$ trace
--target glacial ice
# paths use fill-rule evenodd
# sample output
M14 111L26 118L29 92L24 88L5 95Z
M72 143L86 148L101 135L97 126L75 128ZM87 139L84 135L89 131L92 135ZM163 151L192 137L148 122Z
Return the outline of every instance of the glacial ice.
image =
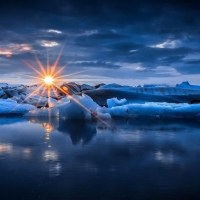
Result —
M187 82L182 82L181 84L177 84L176 87L178 88L182 88L196 90L200 90L200 86L194 85L190 85L189 82L185 81Z
M67 102L62 104L57 107L59 111L59 114L60 118L67 119L84 119L88 120L92 118L92 113L96 113L96 109L100 106L94 102L89 96L83 94L82 96L77 95L73 95L68 97Z
M200 118L200 92L200 86L191 85L187 82L183 82L175 87L171 87L166 85L157 85L151 84L147 86L140 87L124 86L116 84L110 84L106 85L102 84L97 88L84 84L80 85L76 85L76 83L64 83L63 86L67 86L69 90L76 92L76 94L66 96L65 94L61 94L60 99L50 98L43 97L38 91L38 94L30 95L30 87L21 85L10 87L5 84L1 84L2 88L0 86L0 114L24 114L29 117L44 117L51 116L60 117L60 119L84 119L89 120L96 117L105 121L115 117L122 117L127 118L143 116L147 116L157 118ZM10 100L7 96L12 96Z
M146 116L159 118L163 117L164 118L200 118L200 105L198 104L192 104L182 103L178 104L172 103L168 103L162 102L164 103L154 102L147 102L143 104L134 103L120 106L114 106L110 108L107 109L107 112L113 117L131 117Z
M111 107L124 105L127 101L125 98L120 100L117 99L117 98L113 98L111 99L107 99L107 102L108 108L112 108Z
M37 109L35 108L37 107L27 104L18 104L16 101L7 99L0 99L0 115L10 114L8 115L16 114L20 114L22 115L31 110Z
M97 117L103 120L107 120L105 121L109 120L110 121L111 120L111 116L110 113L109 113L107 108L106 107L100 108L98 107L96 110Z
M82 84L81 87L81 91L86 90L91 90L96 89L94 87L86 84Z
M31 95L29 94L24 97L24 101L25 103L33 105L37 107L45 107L48 103L48 98L39 96L40 95Z
M0 97L4 95L4 92L2 88L0 86Z
M108 85L102 86L99 88L94 90L90 90L84 91L83 92L89 96L98 104L102 106L107 106L107 99L111 99L115 97L116 98L121 99L125 98L127 101L127 103L135 103L156 102L178 103L195 103L200 102L200 90L196 90L196 86L192 86L189 88L183 87L182 83L182 87L176 86L178 87L140 87L122 86L115 84L110 84Z

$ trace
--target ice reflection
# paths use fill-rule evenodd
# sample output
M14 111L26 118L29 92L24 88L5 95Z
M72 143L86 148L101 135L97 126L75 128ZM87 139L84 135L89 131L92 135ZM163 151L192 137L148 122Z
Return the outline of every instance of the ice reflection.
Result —
M91 122L88 122L80 120L60 120L59 123L58 131L59 131L70 136L71 140L73 145L75 145L81 142L83 146L84 145L85 145L91 141L93 137L96 133L96 124Z
M54 118L44 117L36 118L38 117L26 117L27 120L32 123L36 123L43 127L47 133L49 133L56 129L57 128L59 123L59 119L55 117Z

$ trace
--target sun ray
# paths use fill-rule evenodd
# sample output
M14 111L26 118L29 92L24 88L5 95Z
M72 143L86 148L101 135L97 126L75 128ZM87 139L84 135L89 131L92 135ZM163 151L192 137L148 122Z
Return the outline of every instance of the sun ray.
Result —
M68 74L61 76L57 77L57 79L59 79L70 76L81 73L92 70L93 69L88 69L86 70L81 71L77 72L76 72L69 74Z
M46 77L47 75L47 74L41 62L35 54L36 61L42 72Z
M47 88L46 89L46 84L43 88L42 93L41 91L41 96L44 96L44 94Z
M26 65L32 69L39 75L43 77L45 76L39 71L32 66L27 62L24 60L22 60Z
M22 102L22 103L26 101L30 96L33 96L37 91L38 93L38 89L39 91L45 84L44 83L42 84L35 90L30 93Z
M92 111L85 106L72 96L66 91L61 88L56 84L64 78L70 76L92 70L93 69L89 69L76 72L69 74L58 76L58 74L62 73L69 63L62 67L58 70L56 70L63 50L64 46L63 47L59 53L58 56L55 61L51 68L50 68L48 51L47 54L47 66L45 71L45 69L38 57L35 54L36 61L40 68L41 72L34 68L34 67L24 60L22 60L25 64L36 72L39 76L39 77L34 76L30 76L25 74L24 75L35 79L40 80L41 85L35 90L30 93L23 101L23 102L31 96L38 92L39 91L43 88L42 92L40 92L41 99L43 97L45 92L47 92L48 104L49 105L50 105L50 101L51 93L52 91L54 93L56 98L59 98L58 95L57 91L61 91L64 94L68 96L70 95L70 98L72 98L74 102L81 106L84 109L89 112L92 116L96 118L107 126L109 127L109 126L105 121L100 118L99 118L97 114L92 112ZM48 109L48 115L50 118L50 109Z
M54 93L56 98L58 99L59 97L55 89L56 88L51 85L51 88L53 92Z
M64 66L57 72L53 75L55 76L62 72L70 63L71 62L78 56L76 55L75 57Z
M54 77L55 77L64 70L67 66L67 65L64 66L60 68L62 69L59 69L56 73L51 76Z
M59 61L62 53L65 46L65 43L61 49L61 51L60 51L56 60L51 68L50 73L51 77L54 73L54 72L56 69Z
M47 61L46 59L47 65L47 69L46 67L47 74L50 74L50 67L49 56L48 49L47 52Z
M29 75L18 73L16 74L18 75L27 76L28 77L36 79L40 79L38 77Z

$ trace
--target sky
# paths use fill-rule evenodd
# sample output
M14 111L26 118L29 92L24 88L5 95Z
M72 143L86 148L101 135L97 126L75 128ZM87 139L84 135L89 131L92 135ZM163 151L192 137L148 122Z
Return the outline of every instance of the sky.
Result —
M184 81L188 81L192 84L200 85L200 1L196 0L185 1L183 0L122 0L26 0L0 0L0 73L1 77L0 82L21 83L31 84L34 80L24 75L36 75L36 73L24 64L22 60L26 60L30 64L39 69L35 59L35 54L40 59L44 66L46 66L47 54L51 64L55 61L60 51L63 49L58 68L67 65L63 72L63 75L86 70L88 71L68 77L64 81L68 82L73 81L80 83L87 83L93 85L101 83L117 83L123 85L131 85L156 84L163 83L171 85Z

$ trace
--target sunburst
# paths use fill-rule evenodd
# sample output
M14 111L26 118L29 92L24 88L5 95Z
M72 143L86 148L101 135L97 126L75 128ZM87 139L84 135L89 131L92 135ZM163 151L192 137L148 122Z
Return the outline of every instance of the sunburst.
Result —
M28 95L24 101L31 96L36 94L42 90L41 96L42 94L42 97L47 90L48 100L51 96L51 92L53 92L57 98L58 96L57 92L58 90L67 96L70 96L73 100L76 103L89 112L89 113L109 127L109 126L105 121L100 118L94 113L86 107L80 103L77 99L73 98L68 92L67 88L65 89L62 88L57 84L65 78L70 76L88 71L89 69L76 72L70 74L62 75L63 70L67 67L68 64L67 64L59 69L57 69L60 57L61 57L62 49L60 53L59 53L57 58L54 63L50 67L48 55L47 58L47 65L45 68L42 64L38 57L35 54L36 61L40 69L40 70L37 69L31 65L31 64L24 60L22 60L26 65L34 71L36 72L37 76L32 76L24 74L20 74L37 80L36 84L40 84L40 86L35 90ZM50 110L49 112L49 118L50 116Z
M37 56L35 54L36 61L38 65L40 70L37 69L28 62L24 60L22 60L24 64L33 70L37 75L35 76L33 76L25 74L20 74L20 75L29 77L29 78L37 80L35 84L39 84L40 85L36 90L29 94L28 98L33 95L41 91L42 89L41 95L43 96L46 91L47 93L47 97L50 98L51 96L51 92L53 92L54 93L56 97L58 97L57 90L59 90L66 95L69 95L67 89L66 91L62 91L60 87L58 85L59 82L63 81L63 79L70 76L88 71L89 69L72 73L70 74L62 75L63 70L67 67L68 64L65 64L67 65L60 67L58 70L58 64L61 56L62 50L61 51L55 61L51 66L49 63L49 59L47 55L47 63L45 68L44 66Z

